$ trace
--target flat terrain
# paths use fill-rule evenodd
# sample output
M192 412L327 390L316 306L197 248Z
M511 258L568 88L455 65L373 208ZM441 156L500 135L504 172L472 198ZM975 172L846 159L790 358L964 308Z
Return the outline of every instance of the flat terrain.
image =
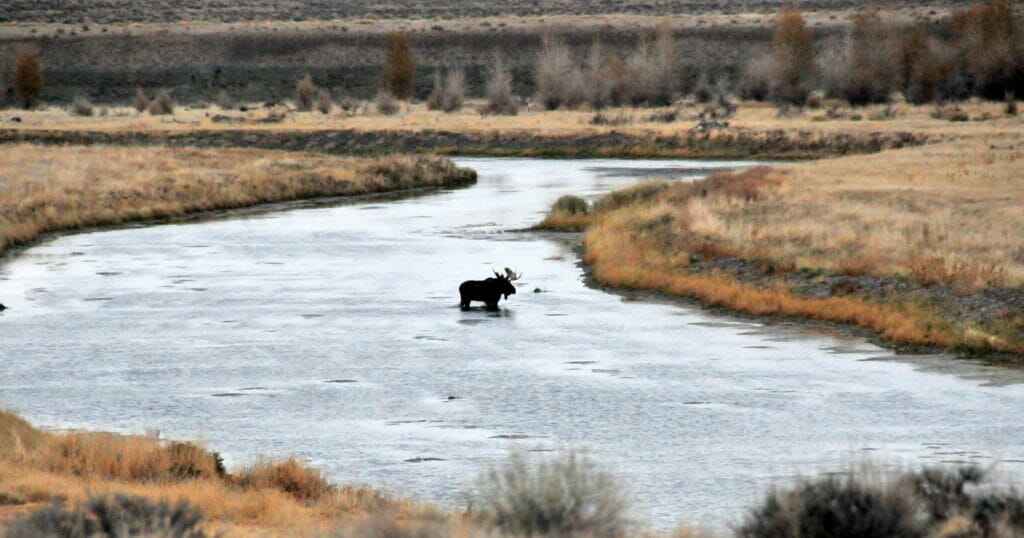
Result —
M460 17L490 17L517 15L552 15L563 14L586 15L613 13L660 15L683 13L698 13L775 12L783 8L796 7L808 11L863 8L864 3L852 0L817 0L795 3L778 0L664 0L590 1L570 0L502 2L489 2L477 0L458 0L440 3L423 0L382 2L366 0L331 2L315 0L246 0L234 2L215 0L184 0L173 4L151 0L139 2L130 0L82 0L71 2L56 0L9 0L0 9L0 22L94 23L139 22L215 21L230 22L264 20L293 21L348 18L411 18L442 19ZM879 7L918 7L923 3L907 0L881 0L872 3ZM939 0L926 3L935 6L963 6L969 2L953 0Z

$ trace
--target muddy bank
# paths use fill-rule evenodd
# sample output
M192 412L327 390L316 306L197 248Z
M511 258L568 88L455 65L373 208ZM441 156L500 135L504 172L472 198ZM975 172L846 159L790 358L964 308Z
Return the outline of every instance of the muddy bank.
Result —
M587 157L745 159L807 159L853 154L875 153L882 150L925 144L928 136L906 132L893 132L862 134L849 133L824 135L807 131L766 130L762 131L736 129L711 135L686 131L674 136L651 136L615 132L564 136L545 136L527 133L461 132L431 130L415 131L358 131L354 130L274 131L237 129L229 130L199 130L183 132L127 132L2 129L0 133L0 143L25 142L49 144L159 145L173 147L245 147L292 150L318 151L335 154L430 153L449 155L531 156L536 157Z

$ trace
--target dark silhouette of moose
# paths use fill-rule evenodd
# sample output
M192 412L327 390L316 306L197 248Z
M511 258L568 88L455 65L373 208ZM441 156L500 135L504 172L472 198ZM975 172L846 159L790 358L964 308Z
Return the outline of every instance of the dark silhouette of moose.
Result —
M516 294L516 289L510 282L520 279L522 275L506 267L504 276L493 270L495 276L481 281L472 280L463 282L459 287L459 291L461 299L460 306L463 310L469 309L472 301L484 302L487 310L497 310L499 300L503 294L506 301L509 295Z

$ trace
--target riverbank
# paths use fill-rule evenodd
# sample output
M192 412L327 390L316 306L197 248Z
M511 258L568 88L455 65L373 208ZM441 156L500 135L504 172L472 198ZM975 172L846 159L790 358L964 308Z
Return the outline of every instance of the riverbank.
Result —
M598 284L686 297L713 307L759 316L782 317L851 324L867 329L889 344L904 350L950 349L1017 361L1024 352L1024 256L1019 244L1024 218L1018 210L1024 198L1019 172L1024 156L1021 133L1002 133L999 138L957 140L865 156L839 158L714 176L702 181L657 187L650 185L612 194L598 201L587 215L556 210L539 227L545 229L585 230L584 259Z
M131 222L156 220L284 201L463 186L476 182L475 171L459 168L444 158L425 156L335 157L317 153L235 148L214 150L210 149L156 147L140 148L106 146L7 144L0 163L0 254L11 248L30 244L43 234Z

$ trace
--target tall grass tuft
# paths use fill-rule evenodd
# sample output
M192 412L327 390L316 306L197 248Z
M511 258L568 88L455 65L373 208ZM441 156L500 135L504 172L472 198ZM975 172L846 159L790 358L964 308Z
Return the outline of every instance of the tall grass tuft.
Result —
M629 526L627 518L628 505L623 489L609 473L597 469L593 460L574 451L570 451L558 457L547 459L529 459L521 453L514 452L505 464L490 470L478 480L478 497L483 515L501 531L516 536L572 536L613 537L624 536Z
M166 501L154 501L143 497L119 494L90 498L80 505L72 508L66 507L59 499L46 507L37 510L12 522L4 533L4 538L71 538L144 536L150 538L203 538L207 536L200 526L204 518L201 512L183 500L173 504Z
M382 77L382 88L398 99L405 100L411 99L413 95L413 84L415 73L415 66L412 51L411 40L406 32L390 32L387 37L388 50L385 68Z
M17 54L15 69L11 83L20 105L25 109L30 109L36 106L40 101L45 81L40 64L37 51L32 50L25 50Z

